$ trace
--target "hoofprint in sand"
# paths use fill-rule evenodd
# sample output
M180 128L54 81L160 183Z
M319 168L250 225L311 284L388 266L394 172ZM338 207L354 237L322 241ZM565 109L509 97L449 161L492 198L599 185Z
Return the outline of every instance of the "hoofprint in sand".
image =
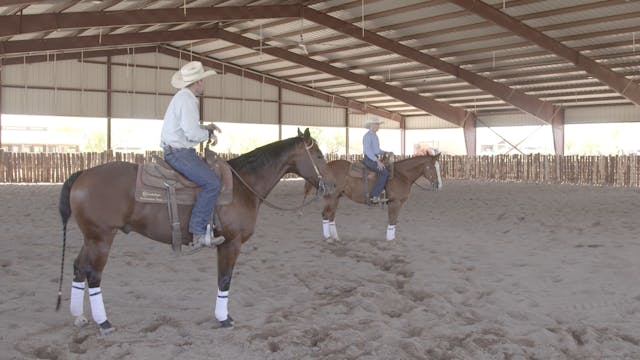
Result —
M236 326L219 330L212 314L216 296L216 258L213 250L175 259L169 247L134 234L117 234L103 278L102 286L107 312L117 332L101 337L95 324L76 329L68 310L72 263L81 246L81 234L71 220L67 248L62 311L54 312L61 251L61 225L56 205L61 185L0 185L0 245L0 358L5 359L524 359L640 359L640 193L638 189L445 181L443 191L431 192L414 188L400 215L395 241L385 241L386 211L342 200L336 220L342 242L328 244L322 241L321 200L314 203L299 214L261 207L255 235L244 245L234 274L230 307ZM287 207L301 204L303 182L282 181L269 196L269 201Z

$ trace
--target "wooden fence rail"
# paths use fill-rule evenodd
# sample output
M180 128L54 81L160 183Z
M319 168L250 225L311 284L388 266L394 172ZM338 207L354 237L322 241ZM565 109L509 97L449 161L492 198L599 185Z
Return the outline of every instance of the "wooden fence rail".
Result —
M640 155L590 156L567 156L533 154L523 155L468 156L441 155L441 171L444 179L541 183L620 186L625 187L640 187ZM131 153L123 153L108 151L97 153L23 153L4 152L0 150L0 183L61 183L70 175L76 171L113 161L125 161L137 163L151 162L154 155L161 155L157 151L143 154ZM225 159L234 158L237 154L221 154ZM349 156L350 161L361 159L361 155ZM339 156L328 154L327 161L334 160Z

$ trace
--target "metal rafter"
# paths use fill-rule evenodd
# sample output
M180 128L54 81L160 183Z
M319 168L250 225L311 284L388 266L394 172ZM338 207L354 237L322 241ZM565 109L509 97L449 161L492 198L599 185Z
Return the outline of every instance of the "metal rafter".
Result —
M299 17L301 7L297 5L285 5L283 6L236 6L201 8L187 8L186 16L183 9L150 9L146 10L81 12L67 13L53 13L26 15L12 15L0 16L0 36L6 36L60 29L87 28L102 26L122 26L170 23L202 22L216 20L259 19Z
M396 98L439 117L460 127L472 115L466 111L402 89L397 87L392 86L365 76L331 66L323 62L290 52L286 50L278 48L265 48L261 50L267 54L277 57L336 76L370 87ZM254 48L260 45L258 41L223 30L219 30L219 38L223 40L250 48Z
M0 55L7 54L14 54L34 52L41 52L57 50L88 48L95 48L107 46L120 46L138 44L161 43L175 41L183 41L196 39L213 38L217 36L218 29L207 29L203 30L163 31L152 32L97 36L85 36L69 38L57 38L0 42Z
M529 113L548 123L552 122L553 118L558 112L552 103L546 102L518 90L486 78L435 57L429 55L402 44L333 17L309 8L303 8L302 16L306 19L374 45L457 77Z
M285 89L313 97L317 98L337 106L343 106L365 113L369 113L393 120L399 121L403 118L400 114L364 104L356 101L337 96L299 85L284 81L265 75L259 74L253 71L247 71L237 66L227 66L222 63L200 55L196 55L201 62L207 66L216 70L221 73L231 73L251 79L259 82L281 87ZM167 46L160 46L159 52L176 58L180 57L181 51Z
M636 104L640 106L640 86L632 80L625 77L600 64L588 57L539 31L512 17L490 6L479 0L448 0L459 6L500 26L513 32L549 51L568 60L576 66L584 70Z

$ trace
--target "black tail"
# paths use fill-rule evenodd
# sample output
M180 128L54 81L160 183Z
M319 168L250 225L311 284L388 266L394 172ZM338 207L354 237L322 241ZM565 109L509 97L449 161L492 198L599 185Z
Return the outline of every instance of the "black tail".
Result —
M61 296L64 267L64 263L66 242L66 230L68 221L71 215L70 192L73 184L77 178L81 175L82 171L75 172L64 182L60 195L59 204L59 210L61 217L63 228L62 260L61 265L61 270L59 279L58 298L57 297L56 311L59 310L61 303Z

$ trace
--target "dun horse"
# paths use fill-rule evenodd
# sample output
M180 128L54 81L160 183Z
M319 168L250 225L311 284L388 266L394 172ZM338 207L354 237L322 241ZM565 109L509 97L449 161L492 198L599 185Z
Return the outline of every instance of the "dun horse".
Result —
M439 162L439 153L435 151L427 155L422 155L395 162L394 167L394 176L387 183L385 188L388 200L388 224L386 236L386 240L394 240L397 221L400 210L408 198L412 186L419 177L423 176L431 183L434 190L439 190L442 186ZM328 163L328 168L336 187L332 194L324 194L325 206L322 213L323 235L327 242L339 241L335 220L335 216L339 200L344 195L358 203L366 204L367 195L373 188L374 181L368 181L368 189L365 193L362 178L349 176L349 172L352 165L348 160L336 160ZM304 191L304 198L306 198L313 185L306 181ZM370 175L375 173L369 170Z
M115 235L119 229L125 233L133 231L159 242L171 244L172 240L171 228L166 204L152 204L136 202L134 198L138 165L125 162L113 162L75 173L66 180L62 188L59 205L63 226L63 266L67 223L72 213L84 237L84 243L74 263L74 273L70 309L77 327L88 322L83 315L83 303L85 283L87 281L92 315L102 333L109 333L114 329L107 319L100 286L103 273ZM260 205L284 174L291 172L299 175L321 189L325 187L321 176L326 170L326 163L322 153L307 129L303 134L298 129L298 136L266 145L229 161L236 174L233 180L233 199L230 204L222 206L218 205L216 211L222 226L219 232L227 240L217 247L218 291L215 314L222 327L231 327L233 319L228 315L228 292L230 287L233 269L243 243L247 241L253 234ZM191 206L180 205L179 209L183 235L188 233L187 228ZM187 239L183 238L183 245L192 239ZM61 268L60 290L62 286L62 272ZM60 291L58 297L58 309L60 304Z

